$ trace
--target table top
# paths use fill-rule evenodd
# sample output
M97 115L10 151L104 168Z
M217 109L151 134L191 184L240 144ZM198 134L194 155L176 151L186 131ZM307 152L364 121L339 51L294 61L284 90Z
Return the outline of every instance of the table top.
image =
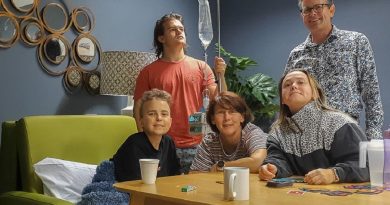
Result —
M259 180L257 174L250 174L250 201L227 201L223 199L224 191L224 185L218 182L223 181L223 173L199 173L197 174L183 175L157 178L156 184L150 185L143 184L141 180L123 182L114 184L115 188L122 191L131 193L135 197L141 195L146 198L152 198L159 200L169 201L180 204L243 204L247 205L252 204L265 204L270 205L275 204L282 205L280 204L319 205L325 204L350 205L360 205L373 204L377 205L386 204L390 205L390 191L384 191L381 193L373 195L359 194L355 193L347 196L330 196L318 193L304 192L303 195L287 193L291 191L299 191L299 188L326 189L333 191L340 190L354 192L357 190L351 189L344 189L343 185L351 185L349 184L313 185L309 185L305 183L294 183L292 187L274 188L266 187L266 182ZM182 192L181 188L187 185L193 185L197 187L196 190L188 192Z

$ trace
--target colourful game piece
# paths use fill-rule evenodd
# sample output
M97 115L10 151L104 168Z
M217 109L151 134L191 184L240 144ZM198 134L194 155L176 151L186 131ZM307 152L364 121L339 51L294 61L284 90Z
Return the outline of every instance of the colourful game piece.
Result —
M301 190L305 192L317 193L321 193L328 192L331 190L325 189L320 189L306 188L298 188Z
M374 186L369 185L371 184L365 184L363 185L345 185L344 188L347 189L382 189L382 187Z
M322 192L320 193L323 194L331 196L347 196L353 194L352 192L346 191L341 191L340 190L336 191Z
M188 192L192 191L196 189L196 187L192 185L185 185L187 186L183 186L181 189L182 192Z
M302 195L305 193L303 191L299 190L290 190L286 193L292 195Z
M295 177L297 178L291 177L293 178L275 178L270 181L279 182L285 182L300 183L304 183L304 179L303 178Z
M378 194L383 192L383 190L377 189L359 189L354 192L357 194L373 195Z

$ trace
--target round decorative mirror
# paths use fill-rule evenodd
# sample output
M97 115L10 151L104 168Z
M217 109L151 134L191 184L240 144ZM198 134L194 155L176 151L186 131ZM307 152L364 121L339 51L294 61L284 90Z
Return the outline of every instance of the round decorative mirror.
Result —
M69 23L68 14L64 7L62 5L55 3L48 3L42 10L41 15L40 15L45 27L49 32L54 33L63 33L68 29Z
M83 74L81 69L76 66L71 66L67 68L65 73L64 76L63 81L64 87L67 92L72 93L82 87L83 81Z
M70 62L70 57L69 52L70 46L68 41L63 36L55 34L47 36L43 43L39 44L38 53L39 61L43 69L51 75L55 76L64 74L64 73ZM64 60L67 59L67 61Z
M70 69L67 73L67 80L69 84L70 85L74 87L76 87L80 85L82 80L82 72L78 69Z
M88 16L86 12L82 11L78 11L76 14L76 16L75 27L77 24L77 28L78 27L82 30L86 30L86 27L87 29L90 23L89 21L90 21Z
M26 39L27 39L31 42L39 42L39 40L43 35L43 31L39 24L33 22L29 24L25 27L25 31Z
M75 40L73 43L72 53L72 57L75 64L86 71L95 71L100 63L101 50L100 46L98 42L92 35L88 34L80 34ZM95 68L94 68L90 66L87 69L85 65L86 64L88 63L93 64L91 65L97 64ZM95 59L97 55L98 59Z
M22 31L21 36L24 42L27 44L32 46L37 45L43 41L45 36L45 34L43 26L38 20L38 19L31 17L24 19L20 24L21 28L22 26Z
M95 55L95 44L90 38L86 37L83 37L79 39L76 46L76 51L77 55L82 61L86 62L90 62L94 59Z
M9 13L17 18L24 18L30 16L38 5L39 0L0 0L0 2L5 11Z
M65 58L67 54L67 49L64 42L61 38L53 37L54 38L47 39L45 42L44 47L43 47L46 58L51 62L55 64L60 64Z
M95 19L93 14L89 9L85 7L80 7L82 8L77 8L72 11L72 18L73 24L76 30L81 33L87 33L91 32L94 26L94 23Z
M11 0L11 2L15 9L16 9L21 12L27 13L31 12L34 8L35 2L35 0Z
M85 83L86 89L90 94L94 95L99 94L100 84L100 72L96 71L92 72L85 73Z
M19 27L18 23L16 19L10 15L4 12L0 12L0 47L7 48L11 47L16 41L18 39L19 33Z

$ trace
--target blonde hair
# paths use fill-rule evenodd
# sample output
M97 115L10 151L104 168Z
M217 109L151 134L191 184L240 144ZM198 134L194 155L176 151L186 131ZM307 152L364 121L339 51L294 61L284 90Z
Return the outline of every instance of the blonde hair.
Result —
M159 100L167 102L170 107L171 101L171 96L168 92L154 88L153 89L145 92L144 93L141 99L140 108L141 106L140 112L140 116L144 115L143 114L143 111L145 102L153 100Z

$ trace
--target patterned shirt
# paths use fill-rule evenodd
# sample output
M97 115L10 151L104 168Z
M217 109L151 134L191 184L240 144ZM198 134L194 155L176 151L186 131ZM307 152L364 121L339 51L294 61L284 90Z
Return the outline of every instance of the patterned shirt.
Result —
M336 109L346 112L357 120L363 108L362 100L365 104L366 134L369 139L382 138L381 131L383 123L383 112L373 52L368 39L364 34L352 31L339 30L334 25L331 34L326 41L320 44L312 43L310 34L303 43L294 48L291 52L285 69L285 73L292 69L302 68L308 70L318 81L325 93L330 106Z
M253 153L259 149L266 149L267 134L263 132L260 128L255 125L249 122L242 131L241 139L239 144L236 149L232 154L228 154L223 150L222 144L220 140L220 136L214 133L210 133L205 136L202 141L198 148L197 153L191 166L190 170L195 171L209 171L211 167L219 161L233 161L241 158L248 157Z
M277 178L289 177L294 175L303 176L314 169L323 168L335 168L341 182L360 182L369 181L369 175L368 168L359 168L359 144L363 141L367 141L367 138L354 119L342 112L336 111L328 111L318 108L314 101L305 105L301 110L290 117L286 117L286 123L280 124L273 128L270 133L267 142L267 156L263 164L271 163L277 167Z
M313 101L303 107L301 110L290 117L286 117L286 123L278 126L270 131L270 136L274 137L279 143L282 150L287 153L300 157L314 152L321 149L329 151L333 142L336 132L343 126L348 123L356 123L356 121L346 114L342 112L330 111L324 111L318 108L315 102Z

